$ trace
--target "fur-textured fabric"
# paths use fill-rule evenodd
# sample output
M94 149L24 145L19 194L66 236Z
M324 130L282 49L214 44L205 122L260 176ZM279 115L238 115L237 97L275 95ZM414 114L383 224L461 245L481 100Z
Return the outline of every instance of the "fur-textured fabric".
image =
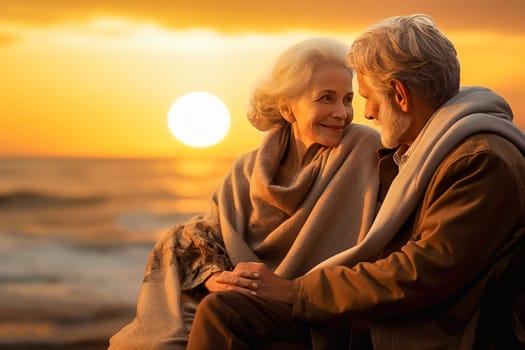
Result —
M289 185L277 185L274 180L281 160L290 139L290 128L285 126L272 129L266 134L259 149L241 156L234 164L232 169L212 198L212 207L209 213L167 232L153 248L139 296L136 318L110 339L110 349L184 349L197 301L184 301L189 295L183 291L181 280L179 261L176 254L181 245L175 240L176 232L185 231L189 234L193 231L214 235L223 242L228 256L233 265L245 261L256 261L263 262L281 276L288 278L300 276L325 259L355 245L369 229L376 211L379 182L378 177L376 151L380 146L379 134L374 130L362 125L350 124L347 128L341 142L337 147L329 148L318 146L313 160L299 171Z

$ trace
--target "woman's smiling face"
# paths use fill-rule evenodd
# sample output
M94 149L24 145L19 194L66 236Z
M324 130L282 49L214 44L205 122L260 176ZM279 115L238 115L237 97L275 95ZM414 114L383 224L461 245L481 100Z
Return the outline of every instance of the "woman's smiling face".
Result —
M335 147L340 143L345 127L353 120L353 104L352 73L344 66L332 64L323 64L316 69L305 92L291 102L290 107L291 116L287 118L291 123L295 138L307 148L314 144L319 144L328 147Z

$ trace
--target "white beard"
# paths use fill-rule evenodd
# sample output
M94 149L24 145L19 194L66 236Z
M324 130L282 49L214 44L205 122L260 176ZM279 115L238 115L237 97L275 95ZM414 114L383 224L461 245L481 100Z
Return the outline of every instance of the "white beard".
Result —
M389 148L396 148L400 143L400 137L406 133L410 126L412 120L408 116L394 109L390 99L385 98L382 104L382 107L380 111L381 131L381 141L384 147Z

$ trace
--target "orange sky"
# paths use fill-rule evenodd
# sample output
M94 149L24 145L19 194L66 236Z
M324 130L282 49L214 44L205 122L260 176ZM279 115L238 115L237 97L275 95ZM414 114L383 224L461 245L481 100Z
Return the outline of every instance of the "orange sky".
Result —
M419 12L431 14L444 32L455 42L462 65L462 84L467 85L485 85L503 95L512 105L516 123L525 131L525 68L522 63L525 57L525 30L522 0L429 1L425 0L393 1L354 0L350 1L266 1L253 3L244 1L194 1L183 4L179 1L61 0L0 0L0 156L84 156L169 157L183 154L235 156L257 146L261 136L245 119L246 106L253 84L269 69L277 54L294 43L311 36L333 36L350 44L357 33L370 24L387 16ZM192 90L206 90L222 98L232 113L231 131L223 142L208 149L191 149L174 140L168 130L166 119L169 108L177 97ZM356 97L356 121L362 122L362 99Z

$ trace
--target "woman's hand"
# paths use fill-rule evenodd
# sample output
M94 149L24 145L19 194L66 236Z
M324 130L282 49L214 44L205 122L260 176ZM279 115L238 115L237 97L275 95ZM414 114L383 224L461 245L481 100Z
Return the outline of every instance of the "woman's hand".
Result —
M233 271L225 271L213 274L212 276L208 278L204 284L207 289L211 292L224 291L234 291L253 294L257 290L258 286L257 279L260 277L257 273L245 268L240 267L237 265Z
M288 304L292 303L293 292L292 287L292 281L283 278L275 274L262 263L248 262L244 262L238 264L232 272L225 272L215 275L210 278L216 277L212 282L224 288L219 290L234 290L280 301Z

